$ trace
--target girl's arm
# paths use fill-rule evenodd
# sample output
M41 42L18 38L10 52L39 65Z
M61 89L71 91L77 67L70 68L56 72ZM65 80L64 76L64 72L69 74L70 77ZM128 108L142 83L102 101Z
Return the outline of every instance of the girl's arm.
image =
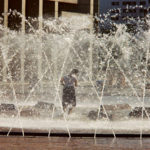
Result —
M77 88L77 80L75 80L75 85Z
M64 86L64 78L61 78L60 82L62 86L63 84Z

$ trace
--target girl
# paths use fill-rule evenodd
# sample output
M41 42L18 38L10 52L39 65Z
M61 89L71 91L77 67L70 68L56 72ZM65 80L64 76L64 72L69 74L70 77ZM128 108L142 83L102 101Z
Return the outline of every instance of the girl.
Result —
M79 71L77 69L73 69L70 73L70 74L63 77L62 77L61 81L60 81L63 86L63 90L62 103L63 109L65 113L68 108L68 114L70 114L74 106L75 108L76 104L76 100L75 87L77 87L77 79L73 76L76 75L77 75Z

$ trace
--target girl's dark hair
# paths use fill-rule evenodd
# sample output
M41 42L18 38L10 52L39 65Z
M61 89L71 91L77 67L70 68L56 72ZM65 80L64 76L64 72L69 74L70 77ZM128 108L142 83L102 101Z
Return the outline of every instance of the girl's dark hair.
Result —
M80 71L77 69L73 69L71 72L71 74L76 74Z

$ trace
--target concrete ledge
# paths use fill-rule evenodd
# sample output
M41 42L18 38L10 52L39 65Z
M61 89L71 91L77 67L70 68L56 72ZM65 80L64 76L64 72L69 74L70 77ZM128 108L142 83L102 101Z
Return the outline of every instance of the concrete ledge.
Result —
M138 130L126 130L124 129L120 130L114 129L113 132L114 130L116 137L117 135L120 136L140 136L140 131ZM75 135L79 135L80 137L80 135L84 136L88 135L90 135L88 136L93 135L94 138L95 129L70 129L70 134ZM48 136L49 132L49 130L43 129L25 129L25 128L23 129L25 136L27 132L27 135L34 134L38 134L36 135L45 134L43 135ZM98 129L96 133L98 137L99 136L114 136L112 130L110 129ZM61 135L59 134L65 135L69 135L66 129L55 129L53 128L50 133L52 134L50 135ZM10 133L9 135L14 134L20 134L21 136L22 132L22 129L20 128L13 128ZM10 128L2 127L0 129L0 135L4 135L5 134L6 136ZM149 136L150 138L150 130L146 131L148 130L143 130L142 135L145 136Z

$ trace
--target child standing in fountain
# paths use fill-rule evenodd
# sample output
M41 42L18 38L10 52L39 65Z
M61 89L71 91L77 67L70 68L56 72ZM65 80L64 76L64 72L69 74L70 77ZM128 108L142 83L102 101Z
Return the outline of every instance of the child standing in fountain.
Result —
M76 105L76 100L75 87L77 87L77 80L75 76L77 75L79 71L77 69L73 69L70 73L70 74L63 77L62 78L60 82L61 82L61 85L63 85L63 89L62 104L64 112L66 112L68 109L68 114L70 114L72 110Z

